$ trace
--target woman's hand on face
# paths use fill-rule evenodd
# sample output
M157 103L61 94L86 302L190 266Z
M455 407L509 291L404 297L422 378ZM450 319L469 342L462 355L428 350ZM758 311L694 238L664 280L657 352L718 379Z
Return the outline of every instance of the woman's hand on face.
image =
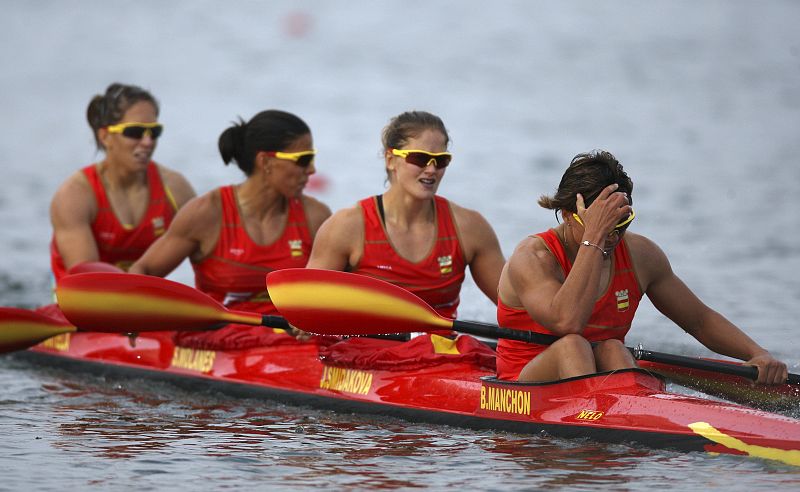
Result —
M623 192L616 192L619 186L616 182L604 188L598 196L587 209L582 194L577 194L576 205L577 214L583 222L585 229L590 235L599 232L603 238L614 230L614 227L632 212L632 208L629 204L627 194Z

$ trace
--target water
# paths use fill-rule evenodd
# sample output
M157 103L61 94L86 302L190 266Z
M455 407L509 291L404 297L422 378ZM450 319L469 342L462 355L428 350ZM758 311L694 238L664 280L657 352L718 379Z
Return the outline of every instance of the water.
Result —
M442 116L451 133L454 159L440 193L462 205L481 211L496 230L507 256L521 238L554 225L553 215L534 205L538 195L552 192L572 155L593 148L608 148L622 161L635 183L636 231L651 237L668 253L674 270L705 302L726 315L798 372L800 363L795 326L800 298L800 222L792 212L800 189L800 138L800 40L796 28L800 5L793 2L493 2L286 2L142 1L124 8L110 2L5 2L0 23L0 108L7 124L0 136L3 178L0 189L0 305L33 306L48 301L48 201L60 182L76 169L97 159L83 113L90 97L115 80L147 86L160 99L166 131L155 158L185 174L200 193L241 179L238 170L224 167L216 151L216 137L233 119L273 107L293 111L310 123L319 152L318 167L328 186L313 193L336 210L382 190L379 132L391 116L408 109L426 109ZM756 460L684 454L508 434L449 429L378 418L333 413L181 390L172 386L54 371L3 357L0 361L0 424L5 443L0 452L0 488L79 489L240 488L269 484L287 487L372 488L460 487L498 489L550 487L639 490L680 482L687 488L749 489L800 485L798 471ZM628 340L654 350L704 356L709 352L644 302ZM493 322L494 308L469 283L460 317ZM190 271L184 264L172 278L190 283Z

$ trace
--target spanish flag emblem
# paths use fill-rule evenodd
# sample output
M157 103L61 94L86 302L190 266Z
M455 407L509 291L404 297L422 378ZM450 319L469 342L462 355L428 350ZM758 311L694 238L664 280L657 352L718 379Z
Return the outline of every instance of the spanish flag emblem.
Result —
M628 289L617 291L615 293L617 304L617 308L619 312L623 312L628 310L630 304L629 300Z

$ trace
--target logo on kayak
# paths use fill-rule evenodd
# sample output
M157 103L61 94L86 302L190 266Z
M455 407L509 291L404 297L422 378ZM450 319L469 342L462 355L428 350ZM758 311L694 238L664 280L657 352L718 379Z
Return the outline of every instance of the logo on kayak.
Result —
M524 415L530 415L531 407L531 395L529 391L502 388L498 388L490 386L481 386L480 407L483 410Z
M617 291L615 293L617 303L617 307L618 311L623 312L628 310L630 304L629 300L628 289Z
M439 265L441 274L444 275L452 273L452 258L449 254L445 256L441 256L437 258Z
M181 347L175 347L171 364L172 367L187 369L204 373L210 371L214 362L216 352L208 350L198 350Z
M159 216L152 219L151 222L154 232L154 236L158 236L162 235L165 231L165 222L163 218Z
M295 240L289 240L288 243L289 244L291 257L298 257L303 256L302 245L302 240L297 239Z
M45 340L39 345L42 347L52 349L58 351L65 351L69 350L70 340L70 333L63 333Z
M575 418L578 420L595 421L599 420L604 414L604 412L595 410L582 410Z
M365 371L354 370L335 367L323 366L323 372L320 381L320 388L334 390L346 393L359 394L364 395L368 394L372 384L372 374Z

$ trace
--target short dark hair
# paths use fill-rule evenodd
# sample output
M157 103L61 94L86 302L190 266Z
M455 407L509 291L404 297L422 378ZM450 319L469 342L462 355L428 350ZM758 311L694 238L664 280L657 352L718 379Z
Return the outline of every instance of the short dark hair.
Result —
M587 207L593 202L604 188L615 183L619 185L617 191L627 193L630 205L632 202L633 183L619 162L610 152L603 150L596 150L579 154L574 157L563 176L556 192L553 196L542 195L537 202L541 207L557 211L566 210L573 213L577 212L576 207L577 194L581 194Z

